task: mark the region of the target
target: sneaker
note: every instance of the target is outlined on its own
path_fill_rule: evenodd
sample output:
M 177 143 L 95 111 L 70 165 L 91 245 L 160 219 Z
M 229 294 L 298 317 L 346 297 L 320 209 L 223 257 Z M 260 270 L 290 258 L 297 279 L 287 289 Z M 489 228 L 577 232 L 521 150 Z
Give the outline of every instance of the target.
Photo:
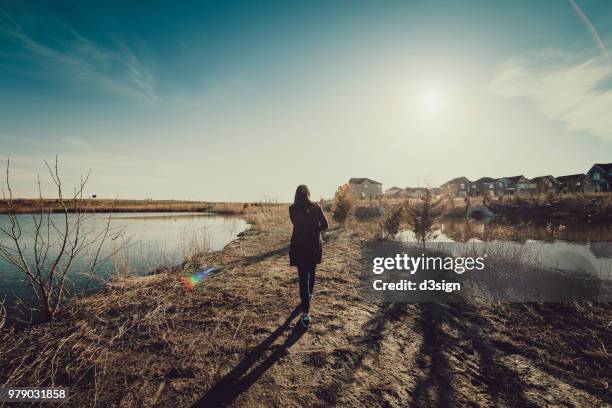
M 309 328 L 311 320 L 310 316 L 307 314 L 303 314 L 301 320 L 301 322 L 304 327 L 305 328 Z

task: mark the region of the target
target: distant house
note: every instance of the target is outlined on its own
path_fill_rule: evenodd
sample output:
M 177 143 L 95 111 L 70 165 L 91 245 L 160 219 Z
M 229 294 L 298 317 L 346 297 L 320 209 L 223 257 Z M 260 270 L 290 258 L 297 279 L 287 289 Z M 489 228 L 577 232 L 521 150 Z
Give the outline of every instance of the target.
M 404 191 L 404 189 L 395 186 L 385 190 L 384 195 L 388 197 L 397 197 L 401 196 Z
M 469 195 L 472 182 L 465 177 L 461 176 L 463 177 L 458 177 L 446 182 L 440 186 L 441 192 L 442 194 L 457 197 L 465 197 Z
M 608 163 L 606 164 L 594 164 L 588 172 L 587 174 L 590 182 L 593 186 L 596 192 L 612 192 L 612 163 Z
M 375 198 L 383 196 L 382 187 L 382 183 L 366 178 L 350 178 L 349 181 L 349 187 L 352 194 L 356 197 L 361 199 L 370 198 Z
M 470 191 L 471 195 L 476 196 L 490 196 L 494 195 L 495 191 L 495 185 L 496 179 L 489 177 L 481 177 L 472 183 L 473 187 Z
M 574 175 L 559 176 L 555 178 L 561 183 L 559 191 L 564 193 L 581 192 L 585 192 L 586 189 L 589 183 L 588 184 L 589 177 L 585 174 L 572 174 Z
M 535 177 L 530 180 L 532 184 L 535 191 L 540 192 L 552 192 L 556 193 L 556 192 L 560 191 L 562 183 L 557 179 L 551 175 L 546 175 L 548 176 L 543 176 Z
M 519 176 L 505 177 L 500 178 L 496 180 L 496 189 L 499 194 L 513 194 L 522 191 L 527 191 L 533 188 L 529 179 L 522 175 Z
M 412 198 L 420 198 L 424 196 L 427 189 L 423 187 L 406 187 L 405 189 L 405 193 L 407 197 Z

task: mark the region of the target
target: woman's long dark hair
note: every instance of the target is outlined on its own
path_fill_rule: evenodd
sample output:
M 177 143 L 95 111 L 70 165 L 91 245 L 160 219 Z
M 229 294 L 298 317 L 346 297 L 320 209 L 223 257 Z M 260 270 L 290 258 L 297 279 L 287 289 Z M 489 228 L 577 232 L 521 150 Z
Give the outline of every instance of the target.
M 305 209 L 313 205 L 310 199 L 310 191 L 306 185 L 299 185 L 296 190 L 295 194 L 294 203 L 294 207 L 302 209 Z

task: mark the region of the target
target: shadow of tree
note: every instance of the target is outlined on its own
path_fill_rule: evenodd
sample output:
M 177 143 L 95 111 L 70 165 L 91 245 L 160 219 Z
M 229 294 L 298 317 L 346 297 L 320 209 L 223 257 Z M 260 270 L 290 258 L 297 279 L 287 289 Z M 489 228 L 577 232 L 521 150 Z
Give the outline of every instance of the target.
M 278 248 L 259 254 L 251 256 L 246 257 L 243 259 L 235 262 L 235 264 L 238 264 L 242 266 L 249 266 L 263 261 L 272 258 L 277 258 L 282 257 L 288 255 L 289 251 L 290 243 L 285 243 L 284 245 Z
M 468 355 L 468 350 L 457 339 L 450 336 L 447 331 L 456 331 L 462 338 L 472 343 L 470 347 L 478 357 L 478 372 L 469 374 L 484 387 L 495 406 L 512 406 L 531 407 L 538 406 L 524 395 L 528 386 L 515 371 L 505 365 L 501 359 L 505 352 L 494 347 L 493 341 L 484 330 L 485 320 L 473 318 L 479 314 L 474 307 L 466 303 L 442 304 L 426 303 L 421 306 L 423 311 L 419 319 L 419 326 L 423 336 L 423 341 L 419 359 L 416 363 L 424 366 L 429 365 L 428 375 L 419 380 L 413 390 L 414 403 L 418 406 L 445 406 L 470 403 L 467 401 L 457 401 L 456 384 L 452 383 L 452 369 L 447 355 L 454 351 L 459 357 Z M 443 328 L 442 323 L 448 325 L 449 330 Z
M 206 392 L 192 407 L 220 407 L 228 405 L 249 388 L 269 369 L 281 358 L 286 354 L 287 349 L 297 342 L 306 331 L 298 320 L 296 324 L 291 332 L 282 344 L 275 347 L 272 346 L 275 340 L 279 338 L 289 327 L 291 323 L 299 313 L 299 307 L 296 307 L 282 324 L 264 340 L 250 351 L 241 361 L 240 363 Z M 255 365 L 268 351 L 272 352 L 262 361 L 256 367 Z
M 454 398 L 452 397 L 453 391 L 451 387 L 452 377 L 452 371 L 450 367 L 448 359 L 444 353 L 437 328 L 438 323 L 435 311 L 435 304 L 427 303 L 421 304 L 421 313 L 418 320 L 418 325 L 422 335 L 422 342 L 416 363 L 420 367 L 427 368 L 427 375 L 418 380 L 412 391 L 413 402 L 418 406 L 428 407 L 433 406 L 445 407 L 450 405 Z
M 383 303 L 378 311 L 362 326 L 361 335 L 353 342 L 362 346 L 360 351 L 356 352 L 348 352 L 337 350 L 333 353 L 337 360 L 334 366 L 338 367 L 342 367 L 342 372 L 335 375 L 335 381 L 325 386 L 315 390 L 315 394 L 324 402 L 323 406 L 331 404 L 335 405 L 345 389 L 351 386 L 359 369 L 363 365 L 364 361 L 368 356 L 379 354 L 381 349 L 382 342 L 393 321 L 401 321 L 403 316 L 407 310 L 407 304 L 403 303 Z
M 508 312 L 511 316 L 511 324 L 506 334 L 512 338 L 511 342 L 494 339 L 497 354 L 511 354 L 519 356 L 529 361 L 531 365 L 557 379 L 589 394 L 598 396 L 608 403 L 612 400 L 612 396 L 596 386 L 597 382 L 593 378 L 605 378 L 610 371 L 609 361 L 603 355 L 598 358 L 588 352 L 598 345 L 592 336 L 584 336 L 580 333 L 596 333 L 602 330 L 592 325 L 592 321 L 579 314 L 573 315 L 577 310 L 568 303 L 530 303 L 510 306 Z M 474 325 L 483 319 L 476 309 L 471 309 L 464 320 Z M 581 370 L 576 367 L 577 362 L 582 362 L 587 364 L 590 375 L 586 376 Z M 541 323 L 554 320 L 554 328 L 545 328 Z M 543 330 L 550 330 L 548 337 Z M 568 346 L 574 354 L 570 355 L 568 351 Z M 590 347 L 585 343 L 593 341 Z M 532 335 L 538 330 L 538 336 Z
M 461 322 L 463 313 L 472 315 L 477 312 L 467 304 L 451 304 L 422 303 L 417 306 L 420 311 L 415 328 L 422 334 L 422 343 L 415 363 L 425 371 L 425 375 L 419 378 L 410 392 L 411 400 L 404 402 L 413 406 L 434 407 L 443 407 L 461 405 L 469 405 L 470 401 L 462 397 L 457 389 L 456 372 L 448 355 L 454 351 L 459 358 L 467 352 L 460 343 L 471 340 L 471 347 L 478 356 L 478 373 L 472 374 L 480 385 L 485 388 L 494 405 L 530 407 L 537 405 L 525 397 L 527 386 L 516 372 L 504 364 L 501 358 L 504 354 L 503 350 L 496 349 L 493 342 L 481 328 L 485 321 L 475 321 L 470 317 L 469 326 Z M 344 391 L 351 387 L 357 373 L 368 356 L 375 356 L 381 352 L 382 343 L 385 338 L 398 330 L 398 325 L 402 325 L 407 313 L 417 309 L 405 303 L 383 303 L 380 308 L 362 327 L 362 334 L 352 343 L 360 346 L 358 351 L 344 357 L 344 363 L 339 367 L 342 372 L 336 372 L 334 382 L 318 389 L 314 392 L 322 401 L 322 405 L 337 404 Z M 461 341 L 447 334 L 448 329 L 461 333 Z
M 239 266 L 249 266 L 266 260 L 288 256 L 290 247 L 290 242 L 284 242 L 283 245 L 268 251 L 259 254 L 243 257 L 245 258 L 224 264 L 219 271 Z M 326 235 L 325 242 L 329 243 L 337 239 L 341 231 L 337 228 L 332 230 Z M 325 250 L 325 243 L 323 249 Z

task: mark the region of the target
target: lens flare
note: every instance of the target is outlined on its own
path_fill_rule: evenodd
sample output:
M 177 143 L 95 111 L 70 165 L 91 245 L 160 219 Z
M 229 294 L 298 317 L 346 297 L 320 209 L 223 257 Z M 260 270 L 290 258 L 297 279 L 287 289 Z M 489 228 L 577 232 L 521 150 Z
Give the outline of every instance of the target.
M 213 273 L 217 271 L 219 268 L 213 266 L 205 268 L 199 270 L 194 274 L 190 276 L 186 277 L 182 277 L 181 279 L 186 290 L 193 290 L 204 278 Z

